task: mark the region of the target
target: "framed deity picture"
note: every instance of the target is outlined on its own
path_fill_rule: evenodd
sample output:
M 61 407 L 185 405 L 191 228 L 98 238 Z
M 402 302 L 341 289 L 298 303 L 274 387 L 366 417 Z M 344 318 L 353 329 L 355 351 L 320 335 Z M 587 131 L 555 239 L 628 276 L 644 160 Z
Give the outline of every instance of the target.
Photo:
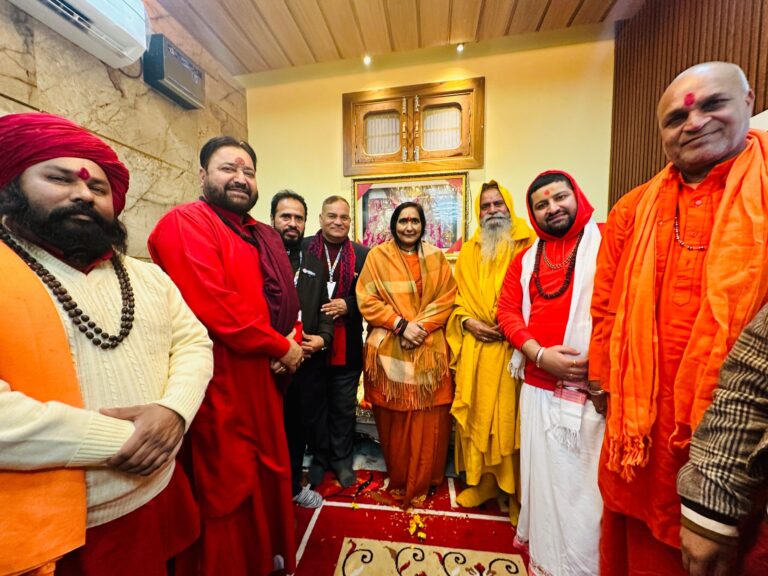
M 450 257 L 456 257 L 467 234 L 468 219 L 467 214 L 467 193 L 468 177 L 467 172 L 456 173 L 353 179 L 353 191 L 355 222 L 354 240 L 370 247 L 383 243 L 391 238 L 390 221 L 394 208 L 403 202 L 412 201 L 419 203 L 424 209 L 426 220 L 425 240 L 441 249 Z

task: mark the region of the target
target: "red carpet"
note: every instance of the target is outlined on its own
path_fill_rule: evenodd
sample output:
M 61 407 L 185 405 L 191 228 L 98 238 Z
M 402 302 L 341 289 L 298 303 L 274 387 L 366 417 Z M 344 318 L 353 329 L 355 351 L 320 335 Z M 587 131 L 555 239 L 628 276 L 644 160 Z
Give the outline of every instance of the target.
M 521 554 L 527 564 L 527 555 L 513 545 L 515 532 L 505 512 L 500 511 L 495 502 L 487 503 L 483 508 L 467 509 L 451 506 L 451 491 L 453 480 L 445 481 L 433 496 L 427 499 L 423 507 L 405 512 L 396 506 L 394 499 L 384 491 L 385 473 L 358 471 L 357 485 L 344 490 L 328 475 L 318 490 L 325 498 L 324 505 L 315 511 L 296 507 L 298 554 L 298 566 L 294 576 L 331 576 L 334 572 L 337 560 L 345 537 L 359 538 L 486 551 L 507 554 Z

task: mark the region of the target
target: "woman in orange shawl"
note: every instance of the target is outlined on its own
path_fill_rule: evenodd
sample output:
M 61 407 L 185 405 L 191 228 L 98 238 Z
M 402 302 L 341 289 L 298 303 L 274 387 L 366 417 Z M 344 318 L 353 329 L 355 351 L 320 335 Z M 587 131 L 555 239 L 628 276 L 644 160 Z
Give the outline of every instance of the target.
M 396 208 L 389 223 L 393 239 L 376 247 L 369 253 L 357 284 L 356 293 L 360 312 L 368 323 L 368 334 L 365 346 L 364 384 L 366 400 L 372 404 L 380 441 L 390 479 L 389 487 L 393 495 L 403 498 L 403 508 L 422 503 L 430 487 L 442 483 L 450 431 L 450 408 L 453 398 L 453 389 L 448 370 L 448 350 L 445 335 L 445 326 L 452 310 L 456 291 L 456 284 L 444 255 L 438 248 L 422 241 L 425 228 L 425 217 L 421 205 L 406 201 Z

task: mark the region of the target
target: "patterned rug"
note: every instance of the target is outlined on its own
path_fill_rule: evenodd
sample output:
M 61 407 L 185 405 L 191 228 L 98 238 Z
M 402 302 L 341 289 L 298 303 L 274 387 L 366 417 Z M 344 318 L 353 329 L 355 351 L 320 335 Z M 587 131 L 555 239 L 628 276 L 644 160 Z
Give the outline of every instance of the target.
M 345 537 L 333 576 L 478 576 L 523 575 L 527 574 L 522 557 L 518 555 L 425 545 L 419 544 Z

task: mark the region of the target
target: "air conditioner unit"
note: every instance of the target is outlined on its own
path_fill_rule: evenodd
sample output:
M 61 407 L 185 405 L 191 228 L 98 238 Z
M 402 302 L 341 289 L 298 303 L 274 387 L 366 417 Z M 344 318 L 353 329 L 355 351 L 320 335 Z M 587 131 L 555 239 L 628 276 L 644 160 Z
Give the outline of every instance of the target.
M 8 0 L 13 4 L 48 26 L 86 51 L 95 56 L 113 68 L 118 68 L 129 65 L 140 59 L 146 49 L 147 43 L 147 16 L 142 0 Z
M 153 34 L 150 38 L 149 48 L 144 56 L 143 65 L 143 75 L 145 82 L 181 106 L 187 109 L 198 109 L 204 107 L 205 93 L 205 73 L 199 66 L 162 34 Z

